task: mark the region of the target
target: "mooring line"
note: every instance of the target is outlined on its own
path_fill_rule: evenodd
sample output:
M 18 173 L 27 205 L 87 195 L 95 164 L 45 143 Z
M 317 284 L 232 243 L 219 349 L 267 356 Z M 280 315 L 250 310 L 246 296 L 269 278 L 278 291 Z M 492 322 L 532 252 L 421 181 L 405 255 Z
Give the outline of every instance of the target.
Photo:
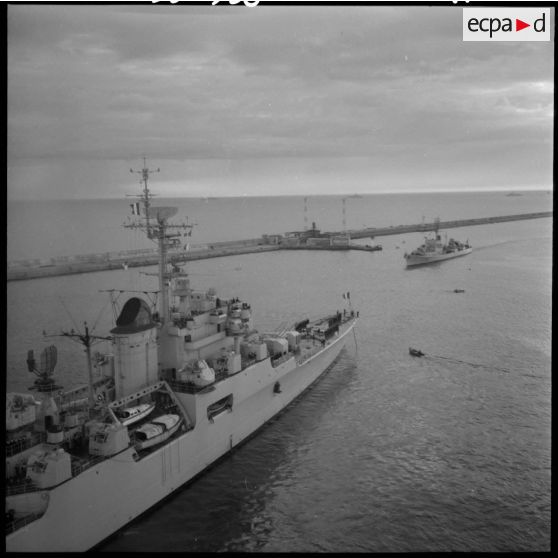
M 429 355 L 425 354 L 424 356 L 429 356 L 432 358 L 438 358 L 458 363 L 466 364 L 472 367 L 479 368 L 485 368 L 497 370 L 507 373 L 512 372 L 508 369 L 502 368 L 494 366 L 470 362 L 452 358 L 446 357 L 439 355 Z

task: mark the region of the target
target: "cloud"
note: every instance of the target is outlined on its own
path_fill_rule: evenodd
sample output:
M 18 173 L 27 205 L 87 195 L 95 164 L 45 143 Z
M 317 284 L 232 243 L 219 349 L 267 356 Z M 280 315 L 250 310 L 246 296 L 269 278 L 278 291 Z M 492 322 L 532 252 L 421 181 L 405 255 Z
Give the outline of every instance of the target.
M 144 154 L 159 160 L 213 160 L 215 168 L 221 168 L 219 161 L 244 160 L 258 168 L 254 161 L 327 160 L 358 157 L 373 161 L 387 172 L 390 164 L 397 173 L 402 163 L 415 165 L 416 172 L 425 172 L 424 156 L 435 157 L 446 173 L 467 155 L 469 167 L 491 164 L 482 153 L 516 153 L 511 166 L 532 167 L 526 154 L 545 149 L 552 132 L 553 98 L 553 52 L 551 43 L 463 43 L 461 36 L 461 10 L 450 7 L 273 7 L 246 9 L 175 5 L 168 6 L 9 5 L 8 14 L 8 159 L 12 168 L 43 160 L 64 165 L 78 161 L 126 161 Z M 546 174 L 550 178 L 551 159 L 544 159 Z M 39 185 L 26 184 L 30 192 Z

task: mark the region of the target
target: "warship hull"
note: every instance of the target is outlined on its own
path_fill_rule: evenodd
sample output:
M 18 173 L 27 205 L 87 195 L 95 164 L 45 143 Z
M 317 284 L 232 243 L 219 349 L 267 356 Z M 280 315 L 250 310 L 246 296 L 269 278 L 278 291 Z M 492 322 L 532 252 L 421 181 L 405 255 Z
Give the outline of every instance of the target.
M 428 264 L 447 260 L 466 255 L 472 253 L 472 248 L 467 248 L 462 250 L 456 250 L 455 252 L 447 253 L 434 254 L 420 255 L 411 254 L 406 257 L 406 266 L 408 267 Z
M 59 485 L 44 491 L 7 497 L 8 508 L 10 498 L 18 499 L 16 507 L 21 508 L 24 498 L 30 499 L 29 505 L 41 508 L 38 518 L 6 536 L 6 551 L 11 552 L 47 552 L 86 551 L 96 546 L 201 473 L 253 434 L 294 400 L 322 375 L 338 356 L 357 320 L 350 320 L 319 350 L 299 363 L 296 354 L 274 367 L 267 358 L 216 384 L 212 390 L 194 395 L 174 391 L 177 400 L 194 424 L 193 428 L 184 432 L 142 457 L 132 446 L 93 466 Z M 216 416 L 208 417 L 208 407 L 231 395 L 232 406 Z

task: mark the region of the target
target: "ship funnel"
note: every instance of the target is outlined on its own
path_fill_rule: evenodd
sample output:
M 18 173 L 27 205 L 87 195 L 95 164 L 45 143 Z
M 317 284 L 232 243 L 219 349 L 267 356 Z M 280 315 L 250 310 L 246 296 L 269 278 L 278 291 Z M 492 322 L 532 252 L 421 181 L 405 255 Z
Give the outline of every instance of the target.
M 111 331 L 113 338 L 114 362 L 116 397 L 122 397 L 147 386 L 157 381 L 158 365 L 156 331 L 157 325 L 146 302 L 140 298 L 132 297 L 124 305 L 114 327 Z

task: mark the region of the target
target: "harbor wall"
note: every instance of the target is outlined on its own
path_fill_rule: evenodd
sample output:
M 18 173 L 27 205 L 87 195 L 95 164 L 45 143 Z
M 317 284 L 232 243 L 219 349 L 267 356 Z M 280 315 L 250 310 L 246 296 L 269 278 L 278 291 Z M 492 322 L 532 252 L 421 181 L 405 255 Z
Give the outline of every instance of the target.
M 158 261 L 157 251 L 153 248 L 136 250 L 100 253 L 44 259 L 32 259 L 7 262 L 7 280 L 11 281 L 109 270 L 156 265 Z M 178 263 L 190 261 L 248 253 L 276 250 L 282 248 L 278 245 L 265 245 L 261 239 L 247 239 L 249 240 L 216 242 L 191 246 L 188 251 L 169 251 L 169 256 Z
M 124 251 L 99 253 L 43 259 L 30 259 L 7 262 L 7 280 L 11 281 L 108 270 L 129 267 L 151 266 L 157 264 L 157 253 L 155 248 Z M 269 237 L 265 234 L 261 238 L 190 245 L 189 250 L 172 251 L 168 253 L 178 263 L 196 260 L 249 253 L 266 252 L 287 248 L 276 235 Z M 375 228 L 375 227 L 347 231 L 352 239 L 368 238 L 417 232 L 426 232 L 434 230 L 437 226 L 441 229 L 464 227 L 521 220 L 552 217 L 553 211 L 449 221 L 440 221 L 438 225 L 434 223 L 426 223 Z M 341 232 L 327 232 L 328 236 L 339 236 Z M 337 249 L 335 245 L 330 249 Z
M 353 239 L 402 234 L 417 232 L 427 232 L 435 230 L 438 225 L 438 229 L 444 229 L 482 225 L 521 220 L 552 217 L 554 212 L 549 211 L 547 212 L 532 213 L 490 217 L 448 221 L 440 221 L 438 224 L 434 223 L 425 223 L 410 225 L 402 225 L 378 228 L 370 227 L 365 229 L 351 230 L 347 231 Z

